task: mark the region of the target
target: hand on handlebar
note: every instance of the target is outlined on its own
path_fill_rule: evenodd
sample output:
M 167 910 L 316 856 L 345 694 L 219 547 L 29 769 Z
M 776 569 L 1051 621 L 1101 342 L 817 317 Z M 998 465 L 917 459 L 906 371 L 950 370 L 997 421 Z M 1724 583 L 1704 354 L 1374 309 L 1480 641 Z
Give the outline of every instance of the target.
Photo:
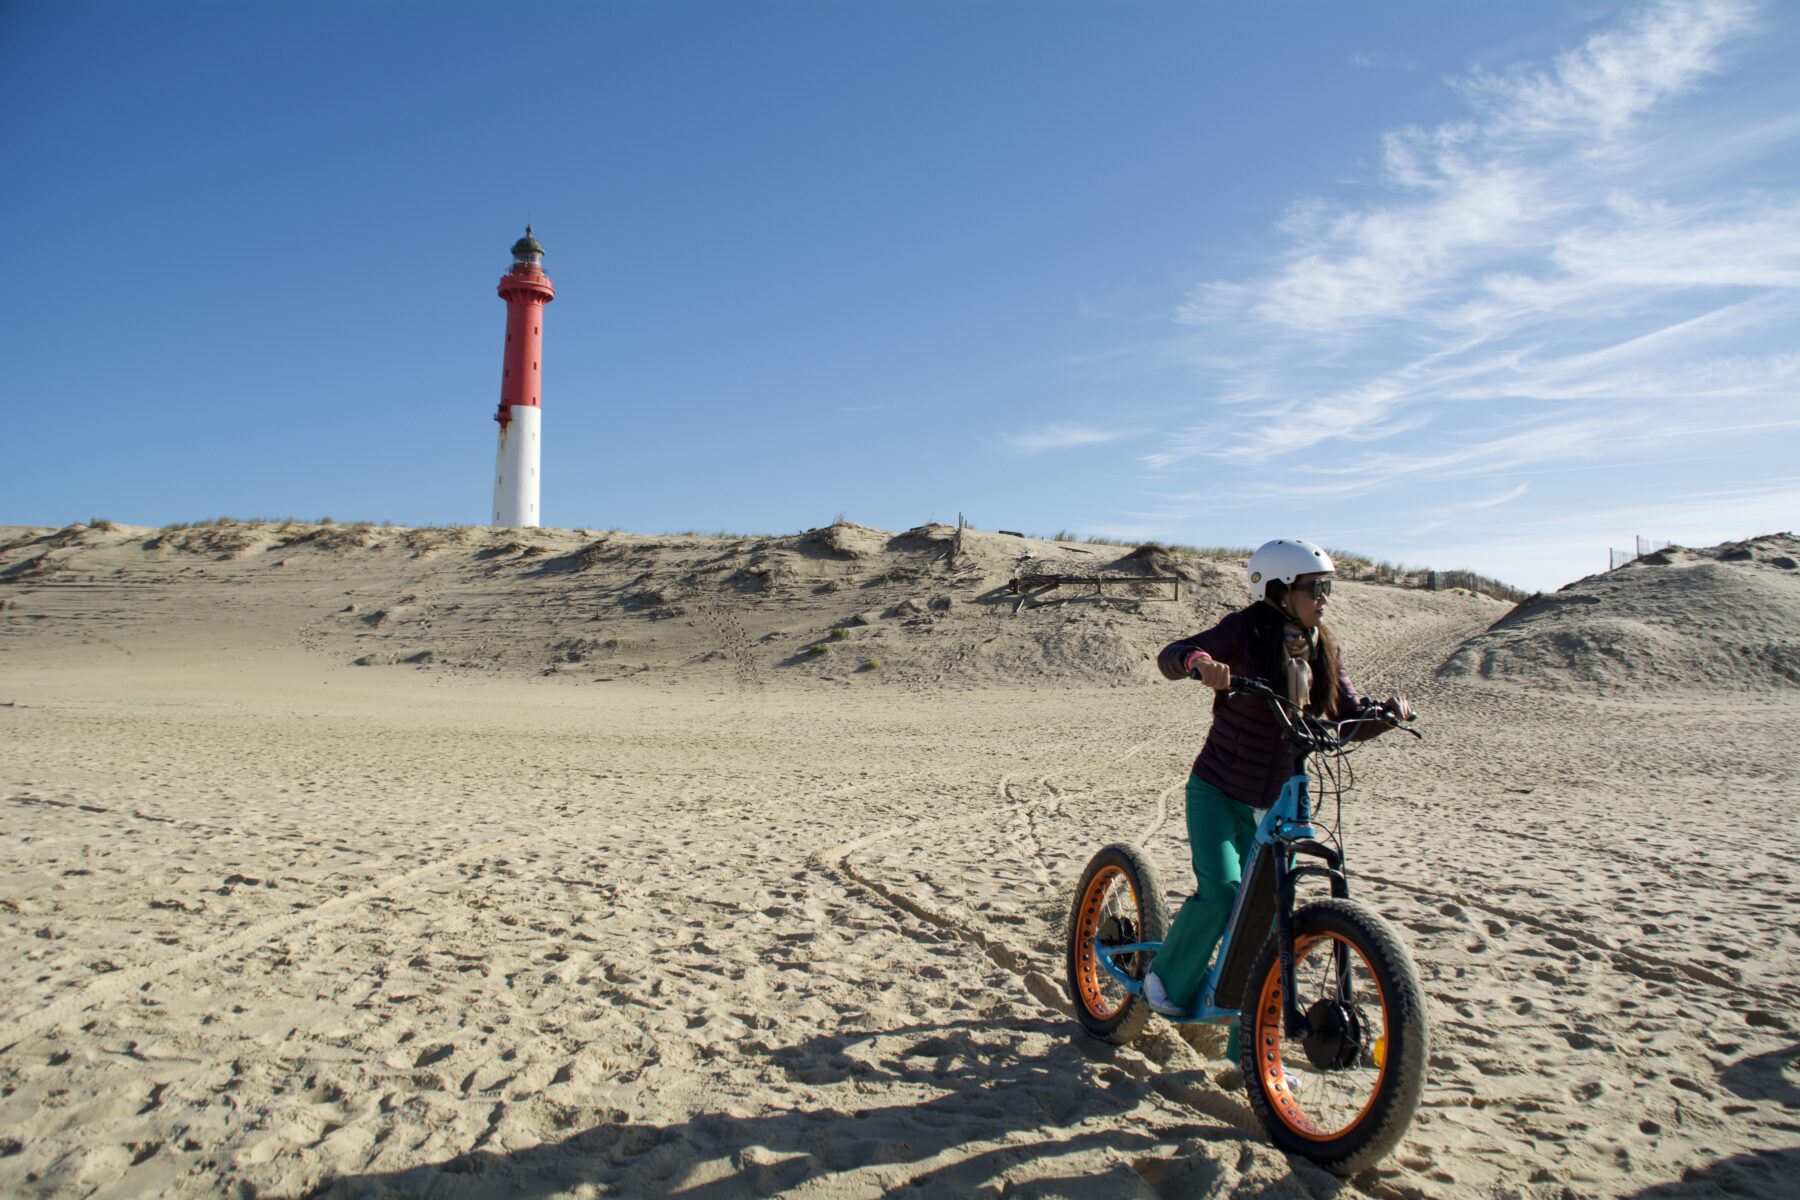
M 1228 690 L 1232 685 L 1232 675 L 1229 665 L 1206 657 L 1197 656 L 1189 660 L 1189 676 L 1218 691 Z
M 1336 722 L 1326 723 L 1304 713 L 1303 709 L 1263 681 L 1249 677 L 1232 675 L 1226 670 L 1226 685 L 1233 694 L 1259 696 L 1268 701 L 1278 721 L 1294 740 L 1311 739 L 1316 745 L 1329 749 L 1342 744 L 1339 740 L 1366 722 L 1377 722 L 1383 727 L 1400 729 L 1417 737 L 1423 737 L 1412 724 L 1415 714 L 1406 697 L 1394 695 L 1381 702 L 1364 700 L 1357 713 Z M 1208 661 L 1195 663 L 1191 674 L 1210 683 L 1212 672 L 1202 673 L 1205 667 L 1222 666 Z
M 1377 703 L 1370 698 L 1362 712 L 1366 715 L 1359 719 L 1376 719 L 1388 728 L 1397 729 L 1419 738 L 1423 736 L 1412 723 L 1416 715 L 1409 701 L 1403 696 L 1392 695 Z M 1359 718 L 1352 718 L 1352 725 Z

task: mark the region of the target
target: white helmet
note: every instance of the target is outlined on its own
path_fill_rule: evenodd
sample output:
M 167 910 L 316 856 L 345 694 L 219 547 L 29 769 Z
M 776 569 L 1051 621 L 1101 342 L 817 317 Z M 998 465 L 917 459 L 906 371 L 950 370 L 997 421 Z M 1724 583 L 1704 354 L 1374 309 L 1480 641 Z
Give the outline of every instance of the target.
M 1316 544 L 1302 539 L 1278 539 L 1265 543 L 1252 554 L 1247 565 L 1250 596 L 1253 602 L 1265 599 L 1267 585 L 1270 580 L 1279 580 L 1289 586 L 1302 574 L 1334 572 L 1333 562 L 1324 549 Z

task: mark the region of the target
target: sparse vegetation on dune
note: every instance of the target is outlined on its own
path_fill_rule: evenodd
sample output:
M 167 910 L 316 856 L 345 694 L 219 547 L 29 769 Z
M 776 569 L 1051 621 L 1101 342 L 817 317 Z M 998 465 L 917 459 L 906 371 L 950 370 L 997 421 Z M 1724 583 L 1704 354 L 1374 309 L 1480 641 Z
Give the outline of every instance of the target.
M 783 668 L 806 662 L 805 677 L 841 682 L 853 673 L 910 687 L 942 679 L 970 685 L 1019 675 L 1130 687 L 1147 680 L 1145 650 L 1242 601 L 1246 547 L 1188 545 L 1097 536 L 1038 539 L 935 522 L 894 533 L 840 519 L 827 526 L 774 536 L 722 531 L 661 535 L 569 528 L 512 529 L 459 525 L 408 527 L 389 522 L 217 516 L 146 531 L 99 518 L 57 530 L 23 530 L 0 550 L 8 584 L 49 578 L 51 572 L 103 579 L 139 548 L 153 557 L 128 569 L 183 571 L 198 557 L 248 584 L 262 568 L 281 568 L 289 586 L 306 578 L 339 613 L 346 593 L 394 591 L 369 605 L 386 618 L 377 627 L 364 612 L 343 619 L 348 659 L 433 650 L 438 665 L 537 670 L 558 662 L 573 619 L 594 644 L 623 634 L 633 650 L 594 669 L 607 678 L 678 669 L 668 657 L 679 643 L 712 642 L 744 677 L 778 678 Z M 1473 572 L 1432 570 L 1334 549 L 1341 576 L 1386 586 L 1363 590 L 1340 609 L 1345 626 L 1425 610 L 1487 625 L 1521 591 Z M 1146 583 L 1112 585 L 1120 577 L 1179 578 L 1180 590 Z M 488 624 L 502 615 L 512 634 L 504 645 L 491 644 Z M 1021 591 L 1020 580 L 1034 574 L 1068 579 Z M 530 634 L 518 621 L 525 610 L 537 615 Z M 997 627 L 970 618 L 1011 617 Z
M 1373 559 L 1350 551 L 1327 548 L 1335 560 L 1339 573 L 1347 578 L 1394 584 L 1398 586 L 1435 588 L 1439 589 L 1460 588 L 1516 603 L 1526 598 L 1528 593 L 1504 582 L 1466 569 L 1443 570 Z
M 1515 603 L 1527 599 L 1528 593 L 1501 580 L 1466 569 L 1441 569 L 1374 558 L 1354 551 L 1328 548 L 1337 564 L 1339 574 L 1346 579 L 1424 589 L 1462 589 Z M 462 524 L 404 526 L 388 520 L 340 522 L 327 515 L 312 522 L 292 517 L 236 518 L 222 515 L 208 520 L 164 524 L 158 532 L 165 535 L 186 530 L 266 527 L 281 535 L 319 531 L 328 527 L 359 536 L 390 529 L 418 536 L 445 534 L 460 538 L 485 527 Z M 1030 539 L 1073 546 L 1112 547 L 1142 555 L 1160 555 L 1220 563 L 1240 562 L 1249 557 L 1252 548 L 1220 545 L 1207 546 L 1081 534 L 1063 528 L 1050 535 L 1026 534 Z M 828 525 L 796 535 L 718 530 L 689 529 L 646 535 L 653 538 L 769 544 L 790 537 L 862 529 L 841 513 Z M 628 535 L 615 527 L 598 532 L 586 526 L 566 530 L 584 537 L 610 539 Z M 92 517 L 85 528 L 106 532 L 119 528 L 113 521 Z M 566 531 L 547 528 L 512 532 L 544 536 Z M 966 532 L 979 532 L 977 525 L 964 519 L 963 526 Z
M 170 522 L 157 527 L 159 532 L 173 532 L 190 529 L 236 527 L 272 527 L 278 532 L 298 526 L 335 527 L 342 528 L 435 531 L 470 529 L 472 525 L 455 523 L 438 525 L 410 526 L 387 519 L 377 521 L 364 519 L 342 523 L 327 515 L 313 520 L 290 516 L 278 517 L 243 517 L 221 516 L 203 520 Z M 117 523 L 100 518 L 91 518 L 89 528 L 116 529 Z
M 1082 535 L 1064 530 L 1041 540 L 1086 545 L 1100 545 L 1139 550 L 1159 550 L 1176 553 L 1183 553 L 1209 559 L 1247 558 L 1251 552 L 1250 548 L 1219 546 L 1203 547 L 1178 543 L 1163 543 L 1153 540 L 1134 540 L 1095 535 Z
M 1459 588 L 1516 603 L 1526 598 L 1527 592 L 1502 581 L 1465 569 L 1441 570 L 1376 559 L 1351 551 L 1327 548 L 1333 558 L 1340 576 L 1354 580 L 1382 583 L 1405 587 L 1446 589 Z M 1252 548 L 1161 543 L 1153 540 L 1137 541 L 1093 535 L 1084 536 L 1063 530 L 1043 540 L 1071 544 L 1112 546 L 1141 552 L 1192 556 L 1200 559 L 1218 561 L 1243 561 L 1251 555 Z

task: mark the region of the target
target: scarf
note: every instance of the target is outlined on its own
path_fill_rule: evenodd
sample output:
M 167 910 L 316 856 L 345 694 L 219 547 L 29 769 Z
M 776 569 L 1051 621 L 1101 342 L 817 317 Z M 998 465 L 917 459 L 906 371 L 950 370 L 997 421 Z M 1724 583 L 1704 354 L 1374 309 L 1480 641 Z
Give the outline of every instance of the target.
M 1296 705 L 1304 708 L 1310 701 L 1313 675 L 1311 663 L 1316 654 L 1317 632 L 1290 622 L 1284 626 L 1283 635 L 1285 676 L 1289 699 Z

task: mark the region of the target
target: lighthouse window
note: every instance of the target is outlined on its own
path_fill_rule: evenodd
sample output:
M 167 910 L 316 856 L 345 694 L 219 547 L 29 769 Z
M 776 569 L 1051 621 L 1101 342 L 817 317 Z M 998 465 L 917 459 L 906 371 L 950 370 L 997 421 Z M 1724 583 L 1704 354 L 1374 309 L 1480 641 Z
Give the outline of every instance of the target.
M 538 362 L 534 359 L 533 366 L 534 371 L 538 370 Z
M 539 333 L 539 327 L 535 325 L 533 331 L 535 335 Z

